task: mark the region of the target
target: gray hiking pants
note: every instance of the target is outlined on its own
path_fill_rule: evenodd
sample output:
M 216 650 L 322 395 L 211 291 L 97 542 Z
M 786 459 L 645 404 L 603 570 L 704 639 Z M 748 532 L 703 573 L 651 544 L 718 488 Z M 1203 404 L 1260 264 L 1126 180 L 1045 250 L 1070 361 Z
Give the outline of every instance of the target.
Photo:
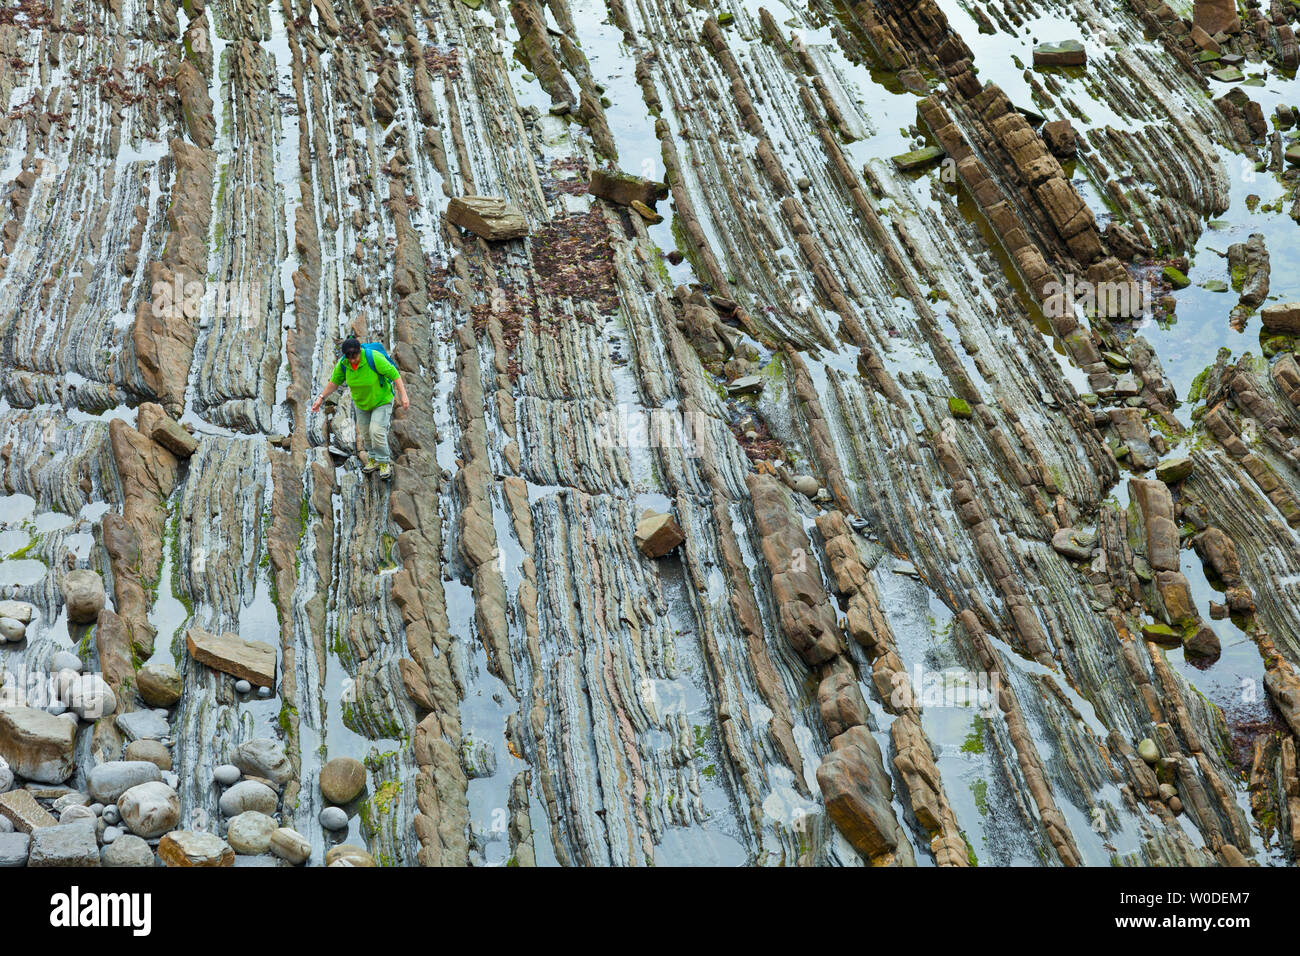
M 392 461 L 388 438 L 394 402 L 389 402 L 368 411 L 355 408 L 358 446 L 364 447 L 370 459 L 378 463 Z

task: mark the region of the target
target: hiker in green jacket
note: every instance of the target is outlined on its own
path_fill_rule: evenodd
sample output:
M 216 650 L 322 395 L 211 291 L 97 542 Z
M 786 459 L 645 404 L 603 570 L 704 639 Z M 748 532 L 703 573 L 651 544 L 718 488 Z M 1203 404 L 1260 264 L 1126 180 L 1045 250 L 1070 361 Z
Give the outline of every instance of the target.
M 313 411 L 319 411 L 325 399 L 343 385 L 349 388 L 355 408 L 359 445 L 365 445 L 369 458 L 363 470 L 367 474 L 377 471 L 381 479 L 390 479 L 392 475 L 391 454 L 388 441 L 395 391 L 403 409 L 409 408 L 409 399 L 400 373 L 380 348 L 364 347 L 355 337 L 349 337 L 342 345 L 342 357 L 334 368 L 329 381 L 311 406 Z

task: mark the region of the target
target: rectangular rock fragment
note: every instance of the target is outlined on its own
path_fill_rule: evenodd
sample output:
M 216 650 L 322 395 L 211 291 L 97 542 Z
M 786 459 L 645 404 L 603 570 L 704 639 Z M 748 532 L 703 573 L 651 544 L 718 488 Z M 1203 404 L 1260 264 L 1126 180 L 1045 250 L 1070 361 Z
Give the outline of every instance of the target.
M 447 218 L 450 223 L 465 229 L 489 241 L 498 241 L 519 238 L 528 235 L 529 229 L 527 221 L 523 214 L 501 197 L 463 196 L 451 199 L 447 209 Z
M 27 834 L 38 828 L 54 826 L 58 822 L 54 817 L 38 804 L 34 797 L 27 790 L 18 789 L 0 795 L 0 815 L 8 819 L 18 831 Z
M 248 681 L 256 686 L 273 687 L 275 682 L 276 660 L 276 651 L 271 645 L 258 641 L 247 641 L 230 632 L 216 635 L 198 628 L 190 628 L 186 635 L 187 646 L 192 658 L 214 669 Z

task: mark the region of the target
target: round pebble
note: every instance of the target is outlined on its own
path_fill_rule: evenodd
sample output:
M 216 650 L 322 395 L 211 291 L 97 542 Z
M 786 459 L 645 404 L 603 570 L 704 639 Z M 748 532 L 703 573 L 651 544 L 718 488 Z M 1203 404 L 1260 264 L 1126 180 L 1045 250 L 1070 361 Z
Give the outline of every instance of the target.
M 237 767 L 228 764 L 216 767 L 213 773 L 214 780 L 219 784 L 226 786 L 230 786 L 238 782 L 242 775 L 241 771 Z
M 108 805 L 103 808 L 102 819 L 109 824 L 116 824 L 120 819 L 120 811 L 116 805 Z
M 105 828 L 101 838 L 103 844 L 107 845 L 113 843 L 123 835 L 123 830 L 114 826 L 109 826 Z
M 342 830 L 347 828 L 348 824 L 348 818 L 346 812 L 340 808 L 336 807 L 328 807 L 321 811 L 319 818 L 320 823 L 326 830 Z
M 257 696 L 262 699 L 269 699 L 272 695 L 272 690 L 268 687 L 258 687 Z
M 249 694 L 252 689 L 251 682 L 241 679 L 235 682 L 235 690 L 237 694 L 244 695 Z

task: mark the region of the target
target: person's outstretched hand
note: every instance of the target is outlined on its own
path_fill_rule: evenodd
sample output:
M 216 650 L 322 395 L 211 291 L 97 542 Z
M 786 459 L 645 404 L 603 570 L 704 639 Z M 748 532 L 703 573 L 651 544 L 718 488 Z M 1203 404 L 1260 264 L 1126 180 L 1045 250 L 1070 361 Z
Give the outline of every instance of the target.
M 322 399 L 318 397 L 312 404 L 311 409 L 313 412 L 317 412 L 320 410 L 322 403 Z
M 405 395 L 401 397 L 401 406 L 403 410 L 408 409 L 410 404 L 409 397 Z

